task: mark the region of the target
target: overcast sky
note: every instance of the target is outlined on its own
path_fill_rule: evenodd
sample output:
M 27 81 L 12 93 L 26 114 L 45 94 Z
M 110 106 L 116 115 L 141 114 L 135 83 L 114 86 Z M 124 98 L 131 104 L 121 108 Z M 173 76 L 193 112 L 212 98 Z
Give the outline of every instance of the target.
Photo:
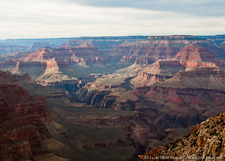
M 225 0 L 0 0 L 0 39 L 13 38 L 46 38 L 67 37 L 90 36 L 115 36 L 119 35 L 123 36 L 128 35 L 172 35 L 176 34 L 191 35 L 206 35 L 225 34 Z

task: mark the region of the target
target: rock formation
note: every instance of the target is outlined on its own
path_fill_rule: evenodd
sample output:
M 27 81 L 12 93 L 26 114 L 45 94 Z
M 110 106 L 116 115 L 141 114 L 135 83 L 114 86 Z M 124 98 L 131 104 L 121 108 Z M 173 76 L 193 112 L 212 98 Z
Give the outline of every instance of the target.
M 136 87 L 140 87 L 153 85 L 154 83 L 161 82 L 171 77 L 178 72 L 185 69 L 185 68 L 179 61 L 169 60 L 165 60 L 161 59 L 163 60 L 158 60 L 154 63 L 150 65 L 142 66 L 139 73 L 138 72 L 138 76 L 137 76 L 131 80 L 131 84 L 132 84 Z
M 173 160 L 180 160 L 184 161 L 189 159 L 190 160 L 207 160 L 205 161 L 214 160 L 224 160 L 225 156 L 225 151 L 224 147 L 225 141 L 225 137 L 224 139 L 225 134 L 224 132 L 225 126 L 224 121 L 225 123 L 225 113 L 222 113 L 210 118 L 195 126 L 194 126 L 189 134 L 179 139 L 175 142 L 168 144 L 169 145 L 159 147 L 148 152 L 141 156 L 140 155 L 140 160 L 142 161 L 153 160 L 157 160 L 157 158 L 168 160 L 168 159 Z
M 18 84 L 16 77 L 9 73 L 0 71 L 0 135 L 0 154 L 1 160 L 5 161 L 10 160 L 32 160 L 36 158 L 42 158 L 47 155 L 53 160 L 59 160 L 63 159 L 54 155 L 51 149 L 47 148 L 46 142 L 52 140 L 52 138 L 44 122 L 50 122 L 52 119 L 51 114 L 47 108 L 46 109 L 45 100 L 43 96 L 31 96 L 29 92 L 23 89 L 20 84 Z
M 124 43 L 114 49 L 113 52 L 116 55 L 129 56 L 133 56 L 133 58 L 142 57 L 148 58 L 149 60 L 154 61 L 160 59 L 166 59 L 171 58 L 184 47 L 194 42 L 195 41 L 205 41 L 192 36 L 153 36 L 151 37 L 150 37 L 146 40 L 141 40 L 134 42 L 125 41 Z

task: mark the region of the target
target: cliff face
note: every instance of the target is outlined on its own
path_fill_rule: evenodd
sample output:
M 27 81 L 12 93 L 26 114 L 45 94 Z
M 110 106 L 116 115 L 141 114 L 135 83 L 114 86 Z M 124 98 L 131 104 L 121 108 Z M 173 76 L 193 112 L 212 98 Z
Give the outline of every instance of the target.
M 94 57 L 97 57 L 102 54 L 96 47 L 88 46 L 79 46 L 77 47 L 64 47 L 52 50 L 49 54 L 46 54 L 44 58 L 46 59 L 50 59 L 55 58 L 58 64 L 68 63 L 71 62 L 73 57 L 76 56 L 79 60 L 79 58 L 83 58 L 86 61 L 95 61 L 96 58 Z
M 215 49 L 214 51 L 214 47 L 207 44 L 206 46 L 204 43 L 195 42 L 185 47 L 172 58 L 172 60 L 175 60 L 180 61 L 181 64 L 187 68 L 193 69 L 196 67 L 203 67 L 220 66 L 222 67 L 225 66 L 225 63 L 221 60 L 217 60 L 214 55 L 216 55 L 216 53 L 218 53 Z
M 129 56 L 133 56 L 134 58 L 139 57 L 145 57 L 153 59 L 151 60 L 166 59 L 171 58 L 185 46 L 190 44 L 195 41 L 204 41 L 193 36 L 158 36 L 152 37 L 150 37 L 146 40 L 141 40 L 134 42 L 125 41 L 124 43 L 114 49 L 113 52 L 116 55 Z
M 158 85 L 160 86 L 178 88 L 199 88 L 212 89 L 225 90 L 224 83 L 225 85 L 225 75 L 223 69 L 219 67 L 215 67 L 211 66 L 213 67 L 207 67 L 195 68 L 194 70 L 188 71 L 181 71 L 177 73 L 171 78 L 166 80 Z
M 164 81 L 166 79 L 170 78 L 170 76 L 160 75 L 155 74 L 151 74 L 144 72 L 140 72 L 138 75 L 138 76 L 131 80 L 131 83 L 136 87 L 140 87 L 153 85 L 155 83 Z
M 206 48 L 197 43 L 193 43 L 193 44 L 187 46 L 183 48 L 180 52 L 175 55 L 173 59 L 175 60 L 179 60 L 194 61 L 198 62 L 201 61 L 211 62 L 211 61 L 215 60 L 215 58 L 213 54 Z
M 72 57 L 76 56 L 78 58 L 82 58 L 87 61 L 91 61 L 92 60 L 94 61 L 96 56 L 101 55 L 101 53 L 97 48 L 90 46 L 80 46 L 76 47 L 63 47 L 55 49 L 52 49 L 48 47 L 46 48 L 39 49 L 38 51 L 31 54 L 25 56 L 20 59 L 20 60 L 24 62 L 35 61 L 47 60 L 55 58 L 58 64 L 62 64 L 71 62 Z
M 140 160 L 155 160 L 157 159 L 152 159 L 150 158 L 154 158 L 162 156 L 165 156 L 170 157 L 171 160 L 180 160 L 184 161 L 188 159 L 201 160 L 224 160 L 225 156 L 225 150 L 224 143 L 225 145 L 225 140 L 224 136 L 225 136 L 224 130 L 225 126 L 224 122 L 225 120 L 225 113 L 222 113 L 218 115 L 210 118 L 200 124 L 199 124 L 192 128 L 191 132 L 187 135 L 172 143 L 165 146 L 162 146 L 152 150 L 143 155 Z
M 136 90 L 132 91 L 135 94 L 142 93 L 142 95 L 144 91 L 144 97 L 146 101 L 156 102 L 157 104 L 161 104 L 162 108 L 158 110 L 163 111 L 167 111 L 165 112 L 172 114 L 170 115 L 185 116 L 189 116 L 187 115 L 196 116 L 203 115 L 204 117 L 208 117 L 212 115 L 212 114 L 216 114 L 222 112 L 223 112 L 225 103 L 223 99 L 225 95 L 224 91 L 209 89 L 205 89 L 183 88 L 175 88 L 167 87 L 153 86 L 155 87 L 145 88 L 139 88 L 139 91 Z M 182 114 L 180 111 L 182 108 Z
M 115 56 L 121 56 L 123 60 L 131 60 L 135 61 L 136 58 L 141 59 L 149 62 L 153 62 L 159 59 L 169 59 L 173 58 L 175 60 L 180 59 L 184 59 L 187 61 L 194 61 L 198 62 L 200 61 L 211 62 L 215 62 L 215 57 L 220 58 L 224 58 L 224 50 L 222 46 L 218 46 L 215 44 L 211 44 L 210 41 L 192 36 L 153 36 L 145 40 L 140 40 L 133 42 L 126 41 L 122 44 L 114 48 L 111 53 L 114 53 Z
M 49 54 L 51 50 L 50 48 L 44 48 L 40 49 L 37 51 L 33 53 L 23 56 L 21 59 L 22 62 L 26 62 L 37 61 L 44 60 L 44 56 Z
M 46 126 L 45 127 L 45 122 L 48 122 L 52 120 L 51 115 L 46 106 L 44 97 L 40 96 L 31 96 L 29 92 L 23 89 L 20 84 L 17 84 L 17 80 L 13 76 L 8 73 L 0 71 L 0 134 L 0 154 L 1 160 L 16 160 L 33 159 L 38 156 L 39 157 L 46 155 L 52 154 L 51 150 L 47 148 L 44 142 L 52 138 Z
M 185 68 L 179 61 L 165 60 L 159 60 L 157 61 L 151 65 L 146 65 L 141 67 L 140 71 L 136 77 L 131 80 L 131 83 L 136 87 L 140 87 L 153 85 L 154 83 L 161 82 L 172 77 L 173 75 L 181 70 L 184 70 Z
M 36 81 L 39 85 L 40 84 L 44 86 L 49 85 L 54 85 L 56 83 L 61 83 L 70 82 L 70 80 L 72 84 L 72 82 L 76 83 L 78 82 L 77 79 L 73 78 L 70 78 L 66 75 L 65 75 L 61 72 L 59 67 L 56 61 L 55 62 L 55 58 L 52 59 L 47 61 L 45 61 L 46 65 L 46 67 L 45 72 L 36 79 Z

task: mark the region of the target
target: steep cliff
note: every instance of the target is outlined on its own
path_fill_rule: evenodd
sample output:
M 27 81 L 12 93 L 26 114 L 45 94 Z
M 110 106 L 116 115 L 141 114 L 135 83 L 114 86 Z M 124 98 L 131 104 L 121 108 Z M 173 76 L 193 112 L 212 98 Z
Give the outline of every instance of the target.
M 70 78 L 66 75 L 65 75 L 61 72 L 59 67 L 56 61 L 55 62 L 55 58 L 52 59 L 44 62 L 46 62 L 46 67 L 45 72 L 36 79 L 36 82 L 44 86 L 49 85 L 53 85 L 57 83 L 62 83 L 69 82 L 78 83 L 78 80 L 75 78 Z
M 171 58 L 184 47 L 194 42 L 195 41 L 205 41 L 192 36 L 153 36 L 151 37 L 150 37 L 146 40 L 139 40 L 135 42 L 132 42 L 126 41 L 122 44 L 114 49 L 113 52 L 116 55 L 129 56 L 133 56 L 133 60 L 137 57 L 143 57 L 147 58 L 152 61 L 154 61 L 160 59 L 166 59 Z
M 52 139 L 51 135 L 48 130 L 45 124 L 47 122 L 51 122 L 52 118 L 50 113 L 45 104 L 45 100 L 43 96 L 31 96 L 29 92 L 23 89 L 19 83 L 18 85 L 18 80 L 14 76 L 9 73 L 4 72 L 0 71 L 0 135 L 0 154 L 1 160 L 5 161 L 12 160 L 31 160 L 39 158 L 39 160 L 44 158 L 46 155 L 49 156 L 49 159 L 61 160 L 62 158 L 55 156 L 50 148 L 47 148 L 48 145 L 46 143 Z
M 158 60 L 154 62 L 154 63 L 150 65 L 146 65 L 141 67 L 139 72 L 137 76 L 131 80 L 131 82 L 135 87 L 139 87 L 148 86 L 152 85 L 157 82 L 161 82 L 171 77 L 178 72 L 185 69 L 185 68 L 179 61 L 169 60 L 165 60 L 161 59 L 163 60 Z
M 175 60 L 180 61 L 181 64 L 187 68 L 190 68 L 187 70 L 190 70 L 196 67 L 206 67 L 215 66 L 217 65 L 222 67 L 225 65 L 223 61 L 216 59 L 214 55 L 218 52 L 216 52 L 210 47 L 209 46 L 205 46 L 205 43 L 204 43 L 195 42 L 185 47 L 172 58 L 172 60 Z
M 194 70 L 188 71 L 181 71 L 175 74 L 172 78 L 168 79 L 161 83 L 156 85 L 167 87 L 180 88 L 199 88 L 212 89 L 225 90 L 225 75 L 223 69 L 219 67 L 215 67 L 211 66 L 213 67 L 205 67 L 195 68 Z
M 192 128 L 191 132 L 187 135 L 172 143 L 165 146 L 162 146 L 152 150 L 146 153 L 142 156 L 140 156 L 140 160 L 146 161 L 147 160 L 157 160 L 157 158 L 168 160 L 168 159 L 173 160 L 180 160 L 184 161 L 189 159 L 192 160 L 224 160 L 225 156 L 225 146 L 224 148 L 225 141 L 225 137 L 224 139 L 225 134 L 224 132 L 225 126 L 224 121 L 225 123 L 225 113 L 222 113 L 218 115 L 210 118 L 200 124 L 199 124 Z

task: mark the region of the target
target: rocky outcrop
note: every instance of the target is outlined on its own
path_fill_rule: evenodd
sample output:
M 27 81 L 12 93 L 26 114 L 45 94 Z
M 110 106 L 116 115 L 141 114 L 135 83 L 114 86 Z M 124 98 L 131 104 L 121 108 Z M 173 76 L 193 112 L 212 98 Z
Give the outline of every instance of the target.
M 225 113 L 222 113 L 218 115 L 210 118 L 200 124 L 199 124 L 192 128 L 191 132 L 187 135 L 172 143 L 165 146 L 162 146 L 152 150 L 148 152 L 142 156 L 140 156 L 140 160 L 157 160 L 157 158 L 164 159 L 176 160 L 180 160 L 184 161 L 189 159 L 192 160 L 224 160 L 225 156 L 225 151 L 224 147 L 225 141 L 224 135 L 225 136 L 224 132 L 225 124 L 224 125 L 225 117 Z M 163 156 L 168 158 L 162 158 Z
M 187 46 L 183 48 L 180 52 L 175 55 L 173 59 L 176 60 L 181 60 L 192 61 L 199 62 L 203 61 L 207 62 L 211 62 L 216 59 L 215 58 L 213 54 L 206 48 L 197 43 L 193 43 L 193 44 Z
M 76 47 L 63 47 L 56 49 L 54 49 L 48 53 L 45 53 L 43 58 L 44 60 L 51 59 L 55 58 L 55 59 L 59 65 L 62 64 L 73 62 L 75 55 L 78 58 L 82 58 L 86 61 L 96 61 L 96 57 L 97 57 L 102 54 L 96 47 L 88 46 L 80 46 Z M 76 62 L 75 60 L 74 62 Z
M 165 80 L 166 79 L 172 78 L 170 77 L 172 76 L 160 75 L 155 74 L 151 74 L 144 72 L 140 72 L 137 77 L 136 77 L 131 80 L 131 84 L 132 84 L 136 87 L 150 86 L 158 82 L 161 82 Z
M 45 100 L 43 96 L 31 96 L 30 93 L 22 88 L 21 85 L 16 83 L 17 78 L 9 73 L 4 72 L 0 71 L 0 154 L 1 160 L 5 161 L 10 160 L 33 160 L 36 156 L 40 157 L 46 155 L 52 154 L 51 149 L 48 149 L 44 143 L 47 140 L 52 139 L 52 138 L 46 126 L 45 127 L 45 122 L 50 122 L 52 119 L 51 114 L 47 108 L 46 109 Z M 58 156 L 51 155 L 56 158 Z
M 87 89 L 83 88 L 82 88 L 75 93 L 79 96 L 79 100 L 88 104 L 93 105 L 98 108 L 110 108 L 116 110 L 126 110 L 130 111 L 131 110 L 135 110 L 135 102 L 137 101 L 137 97 L 130 93 L 128 93 L 122 90 L 120 93 L 114 91 L 118 90 L 116 89 L 111 91 L 104 90 L 100 91 L 96 90 L 90 91 L 88 93 Z
M 29 121 L 31 119 L 28 117 L 24 118 L 23 114 L 27 113 L 34 114 L 40 114 L 46 116 L 46 111 L 40 111 L 41 109 L 37 111 L 33 110 L 29 104 L 20 104 L 21 100 L 19 98 L 23 97 L 21 98 L 27 97 L 27 93 L 24 92 L 21 88 L 16 85 L 1 85 L 1 96 L 5 95 L 7 90 L 8 91 L 12 91 L 11 96 L 7 95 L 6 96 L 6 97 L 1 99 L 1 111 L 1 153 L 1 157 L 3 160 L 8 158 L 11 154 L 15 153 L 14 155 L 19 157 L 30 158 L 33 152 L 30 150 L 35 148 L 35 144 L 30 144 L 28 143 L 36 142 L 36 144 L 40 146 L 40 140 L 37 139 L 37 138 L 39 134 L 37 127 L 39 126 L 26 126 L 26 124 L 24 124 L 20 125 L 16 118 L 23 122 L 28 121 L 27 125 L 35 123 L 31 120 L 33 120 L 38 123 L 40 128 L 44 125 L 41 122 L 40 117 L 36 116 Z M 8 104 L 11 102 L 10 101 L 6 99 L 15 99 L 13 103 L 15 104 Z M 18 101 L 18 108 L 16 105 L 16 101 Z M 9 158 L 12 160 L 15 158 Z M 37 149 L 39 147 L 37 146 L 36 146 Z M 22 94 L 24 95 L 26 96 L 22 96 Z M 19 116 L 19 114 L 21 115 L 23 116 Z M 37 104 L 40 104 L 41 102 Z M 18 116 L 15 115 L 18 114 Z M 41 146 L 40 149 L 41 151 Z
M 224 62 L 221 61 L 216 59 L 213 53 L 218 53 L 213 50 L 212 49 L 209 45 L 205 45 L 204 43 L 195 42 L 185 47 L 172 58 L 172 60 L 175 60 L 180 61 L 181 64 L 187 68 L 193 69 L 196 67 L 206 67 L 215 66 L 217 65 L 222 67 L 224 66 Z
M 78 63 L 82 61 L 96 61 L 101 60 L 97 57 L 102 54 L 97 48 L 90 46 L 79 46 L 77 47 L 64 47 L 53 49 L 52 49 L 49 47 L 43 48 L 31 54 L 26 55 L 19 59 L 19 62 L 32 62 L 47 61 L 53 59 L 55 59 L 58 65 L 64 65 L 70 63 Z
M 185 67 L 178 61 L 166 60 L 159 60 L 157 61 L 151 65 L 146 65 L 141 67 L 140 70 L 140 71 L 136 77 L 131 80 L 131 84 L 132 84 L 136 87 L 140 87 L 153 85 L 154 83 L 161 82 L 172 77 L 174 74 L 182 70 L 184 70 Z
M 70 78 L 66 75 L 65 75 L 61 72 L 59 67 L 56 61 L 55 62 L 55 58 L 52 59 L 47 61 L 46 62 L 46 67 L 45 72 L 36 79 L 36 81 L 39 85 L 40 84 L 44 86 L 49 85 L 54 85 L 56 83 L 75 82 L 77 83 L 78 82 L 76 78 Z
M 39 49 L 38 51 L 31 54 L 26 55 L 20 59 L 22 62 L 27 62 L 38 61 L 45 60 L 45 55 L 46 55 L 50 54 L 51 50 L 51 48 L 41 48 L 43 49 Z

